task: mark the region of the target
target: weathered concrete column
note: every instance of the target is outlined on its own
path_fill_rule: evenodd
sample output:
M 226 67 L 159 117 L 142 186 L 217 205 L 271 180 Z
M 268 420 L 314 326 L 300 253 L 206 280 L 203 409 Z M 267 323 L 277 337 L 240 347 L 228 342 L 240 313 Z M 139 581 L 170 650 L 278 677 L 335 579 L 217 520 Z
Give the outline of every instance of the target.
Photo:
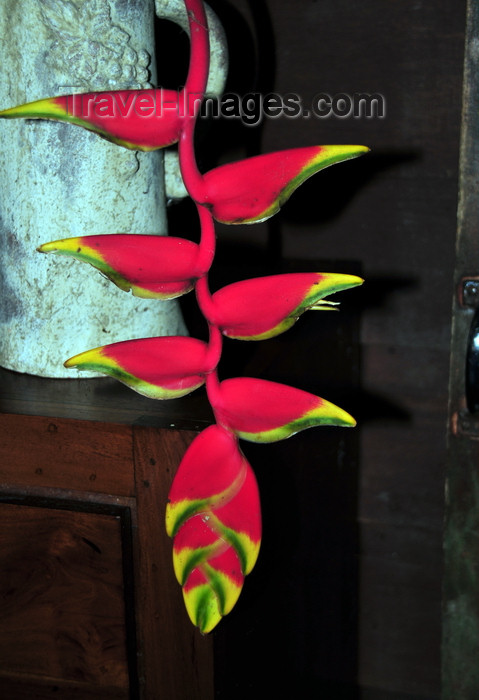
M 119 290 L 86 264 L 35 252 L 38 244 L 59 238 L 100 233 L 145 233 L 166 234 L 163 152 L 143 153 L 119 148 L 76 126 L 46 121 L 0 121 L 0 365 L 16 371 L 51 377 L 73 377 L 87 374 L 62 368 L 64 359 L 83 350 L 124 339 L 186 332 L 177 303 L 138 299 Z M 144 88 L 157 83 L 154 65 L 154 1 L 150 0 L 3 0 L 0 4 L 0 107 L 5 108 L 46 97 L 77 92 L 127 88 Z

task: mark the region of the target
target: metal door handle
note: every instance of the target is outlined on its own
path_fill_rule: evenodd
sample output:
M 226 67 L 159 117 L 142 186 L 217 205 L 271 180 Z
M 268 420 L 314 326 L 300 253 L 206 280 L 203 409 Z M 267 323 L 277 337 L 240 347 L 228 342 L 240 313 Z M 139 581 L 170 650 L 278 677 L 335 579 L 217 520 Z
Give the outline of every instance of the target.
M 470 413 L 475 413 L 479 411 L 479 309 L 475 311 L 472 321 L 468 338 L 466 357 L 465 380 L 465 390 L 467 407 Z

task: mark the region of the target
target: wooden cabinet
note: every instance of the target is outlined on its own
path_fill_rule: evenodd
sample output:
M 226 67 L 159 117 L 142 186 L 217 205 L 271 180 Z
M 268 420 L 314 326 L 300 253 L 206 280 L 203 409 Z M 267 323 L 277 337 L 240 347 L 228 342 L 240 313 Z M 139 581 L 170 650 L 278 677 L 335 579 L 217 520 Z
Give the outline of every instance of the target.
M 144 699 L 207 700 L 213 697 L 211 638 L 202 637 L 189 622 L 172 568 L 171 543 L 164 530 L 164 511 L 170 483 L 180 459 L 195 431 L 57 417 L 1 413 L 0 418 L 0 652 L 0 694 L 6 698 Z M 9 380 L 46 386 L 60 387 L 55 381 L 5 375 Z M 67 412 L 58 403 L 51 413 Z M 8 389 L 3 400 L 9 402 Z

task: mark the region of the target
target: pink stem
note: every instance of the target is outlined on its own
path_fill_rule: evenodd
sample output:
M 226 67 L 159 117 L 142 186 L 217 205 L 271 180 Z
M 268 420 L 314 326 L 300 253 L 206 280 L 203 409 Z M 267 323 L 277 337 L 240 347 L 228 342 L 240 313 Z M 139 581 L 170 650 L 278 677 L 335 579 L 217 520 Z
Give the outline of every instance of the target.
M 214 258 L 216 247 L 216 235 L 213 218 L 211 212 L 204 206 L 197 204 L 197 209 L 200 222 L 201 236 L 199 245 L 198 268 L 206 271 L 210 269 Z
M 223 336 L 219 329 L 211 320 L 214 309 L 213 300 L 209 288 L 207 274 L 205 276 L 197 280 L 195 287 L 196 294 L 199 307 L 208 324 L 209 331 L 208 354 L 208 366 L 213 369 L 212 374 L 216 374 L 216 369 L 221 357 L 222 352 Z
M 215 326 L 209 324 L 209 334 L 210 334 L 208 346 L 208 364 L 213 370 L 215 374 L 221 357 L 222 351 L 222 346 L 223 340 L 222 335 L 219 329 Z
M 221 426 L 221 421 L 219 421 L 216 412 L 215 407 L 221 405 L 221 396 L 220 383 L 216 369 L 206 375 L 206 379 L 205 386 L 209 402 L 212 408 L 216 423 Z M 230 432 L 238 442 L 238 437 L 231 431 Z M 222 426 L 228 430 L 231 430 L 226 426 Z
M 190 59 L 188 75 L 182 96 L 185 104 L 184 123 L 179 143 L 179 157 L 182 176 L 189 195 L 196 202 L 201 228 L 200 253 L 200 261 L 208 271 L 215 255 L 216 239 L 213 218 L 209 210 L 200 204 L 205 201 L 204 180 L 197 166 L 194 145 L 194 130 L 201 102 L 205 94 L 209 69 L 209 39 L 207 21 L 202 0 L 185 0 L 190 29 Z M 218 327 L 209 321 L 213 311 L 213 300 L 209 289 L 207 274 L 196 282 L 196 293 L 199 307 L 208 322 L 209 332 L 208 354 L 209 358 L 208 365 L 213 368 L 206 378 L 206 386 L 208 397 L 213 409 L 219 398 L 219 381 L 216 369 L 221 357 L 222 349 L 222 335 Z
M 208 365 L 213 370 L 206 375 L 206 389 L 209 402 L 214 412 L 219 399 L 219 381 L 217 371 L 217 367 L 221 358 L 223 339 L 222 334 L 218 327 L 208 320 L 208 312 L 212 305 L 212 298 L 209 289 L 206 275 L 197 281 L 196 286 L 196 293 L 199 306 L 203 314 L 208 321 L 209 334 L 208 353 Z
M 196 295 L 199 307 L 203 315 L 209 324 L 210 332 L 210 341 L 211 339 L 211 328 L 215 327 L 211 319 L 213 318 L 214 308 L 213 300 L 209 288 L 207 275 L 206 275 L 197 280 L 195 287 Z
M 187 11 L 190 30 L 190 57 L 188 74 L 185 86 L 185 90 L 187 97 L 191 96 L 195 97 L 202 98 L 206 90 L 209 68 L 209 37 L 207 20 L 202 0 L 185 0 L 185 6 Z
M 194 132 L 196 116 L 187 116 L 185 119 L 179 142 L 179 159 L 181 172 L 186 189 L 191 198 L 196 202 L 202 202 L 205 200 L 204 183 L 203 178 L 197 167 L 194 146 Z
M 216 417 L 215 407 L 219 404 L 221 400 L 220 393 L 220 384 L 216 368 L 215 370 L 206 375 L 206 381 L 205 383 L 208 400 L 212 408 L 215 415 L 215 421 Z
M 194 132 L 197 115 L 206 90 L 209 68 L 209 36 L 206 15 L 201 0 L 185 0 L 185 5 L 188 15 L 190 30 L 190 59 L 187 80 L 181 96 L 183 101 L 184 111 L 184 124 L 179 143 L 179 154 L 182 176 L 187 190 L 192 199 L 198 202 L 204 201 L 204 186 L 202 176 L 197 167 L 194 146 Z

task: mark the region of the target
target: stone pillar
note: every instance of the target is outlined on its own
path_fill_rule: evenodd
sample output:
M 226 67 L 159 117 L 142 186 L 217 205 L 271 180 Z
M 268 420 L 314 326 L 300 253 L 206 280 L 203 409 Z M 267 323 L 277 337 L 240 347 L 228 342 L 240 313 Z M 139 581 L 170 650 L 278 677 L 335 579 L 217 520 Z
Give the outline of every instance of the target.
M 16 371 L 49 377 L 84 377 L 86 373 L 63 369 L 64 359 L 84 350 L 128 338 L 187 333 L 176 301 L 141 300 L 119 290 L 90 266 L 60 257 L 37 254 L 36 247 L 44 242 L 67 237 L 104 233 L 140 233 L 167 234 L 163 152 L 143 153 L 120 148 L 79 127 L 50 121 L 0 120 L 0 366 Z M 154 1 L 150 0 L 2 0 L 0 7 L 0 107 L 5 108 L 46 97 L 79 92 L 148 87 L 156 84 L 154 53 Z

